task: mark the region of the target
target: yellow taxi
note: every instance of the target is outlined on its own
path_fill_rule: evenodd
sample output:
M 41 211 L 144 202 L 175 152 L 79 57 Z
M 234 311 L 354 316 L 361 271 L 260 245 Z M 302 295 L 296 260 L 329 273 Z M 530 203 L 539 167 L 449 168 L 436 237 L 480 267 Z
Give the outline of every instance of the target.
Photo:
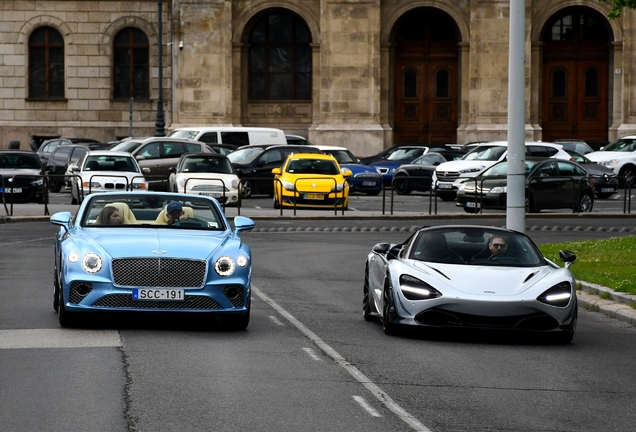
M 351 177 L 352 173 L 348 168 L 341 169 L 337 161 L 332 155 L 324 154 L 298 153 L 289 156 L 281 168 L 273 168 L 274 180 L 274 208 L 288 207 L 307 208 L 330 208 L 347 209 L 348 203 L 349 187 L 345 177 Z

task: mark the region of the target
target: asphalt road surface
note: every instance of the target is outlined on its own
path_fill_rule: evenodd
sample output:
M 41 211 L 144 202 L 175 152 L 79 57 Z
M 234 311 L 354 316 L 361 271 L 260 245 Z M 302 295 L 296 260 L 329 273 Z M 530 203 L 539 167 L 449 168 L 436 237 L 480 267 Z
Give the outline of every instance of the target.
M 578 331 L 571 345 L 552 346 L 541 339 L 476 332 L 467 333 L 411 331 L 396 337 L 385 336 L 379 323 L 363 321 L 361 311 L 364 259 L 375 242 L 404 240 L 418 220 L 257 220 L 257 230 L 241 234 L 253 250 L 254 263 L 252 320 L 246 332 L 231 332 L 184 317 L 106 316 L 94 320 L 85 330 L 60 329 L 52 306 L 52 267 L 54 226 L 46 222 L 0 224 L 0 283 L 0 431 L 234 431 L 246 429 L 262 431 L 633 431 L 636 418 L 630 402 L 636 394 L 636 370 L 632 367 L 636 352 L 636 329 L 601 314 L 580 310 Z M 585 230 L 553 230 L 547 228 L 527 232 L 538 243 L 633 234 L 627 231 Z M 601 219 L 585 221 L 595 228 L 613 223 Z M 501 216 L 478 222 L 502 225 Z M 427 224 L 442 224 L 448 220 L 426 220 Z M 615 219 L 624 226 L 634 219 Z

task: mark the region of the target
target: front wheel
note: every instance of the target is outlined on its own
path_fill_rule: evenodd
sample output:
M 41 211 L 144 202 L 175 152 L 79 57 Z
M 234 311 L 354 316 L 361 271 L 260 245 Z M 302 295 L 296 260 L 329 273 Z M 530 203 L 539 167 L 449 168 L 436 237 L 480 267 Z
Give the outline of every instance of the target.
M 365 321 L 371 321 L 372 319 L 370 301 L 370 296 L 368 284 L 368 269 L 369 268 L 365 269 L 365 274 L 363 290 L 363 317 Z
M 249 198 L 252 196 L 253 192 L 252 182 L 248 180 L 240 180 L 239 191 L 240 189 L 241 197 L 244 198 Z
M 66 309 L 65 304 L 63 292 L 63 284 L 62 280 L 59 280 L 59 301 L 58 316 L 58 320 L 61 326 L 67 328 L 72 328 L 78 326 L 78 319 L 75 313 L 70 312 Z
M 399 176 L 394 179 L 393 186 L 397 194 L 402 195 L 409 195 L 411 191 L 409 187 L 408 180 L 405 176 Z
M 49 192 L 56 193 L 60 192 L 60 191 L 62 187 L 62 182 L 61 178 L 49 178 L 48 185 Z
M 383 330 L 386 335 L 395 335 L 397 332 L 397 325 L 391 321 L 389 316 L 390 312 L 390 284 L 388 280 L 385 283 L 385 287 L 383 291 L 383 313 L 382 322 Z
M 242 315 L 227 317 L 226 320 L 227 325 L 230 330 L 234 330 L 239 331 L 245 330 L 248 326 L 250 320 L 250 316 L 251 302 L 247 309 L 246 314 Z
M 591 212 L 593 207 L 593 199 L 590 194 L 584 193 L 586 194 L 581 195 L 579 202 L 579 212 L 583 213 L 587 212 Z
M 619 176 L 620 180 L 626 188 L 629 187 L 634 187 L 635 183 L 636 172 L 636 168 L 632 165 L 626 165 L 619 171 Z

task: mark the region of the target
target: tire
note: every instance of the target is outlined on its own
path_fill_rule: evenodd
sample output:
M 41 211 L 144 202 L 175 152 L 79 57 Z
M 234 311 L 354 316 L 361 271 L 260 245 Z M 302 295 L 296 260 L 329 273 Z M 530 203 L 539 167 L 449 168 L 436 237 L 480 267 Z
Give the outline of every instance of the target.
M 78 318 L 74 313 L 70 312 L 66 309 L 64 300 L 63 291 L 63 283 L 61 279 L 59 282 L 59 299 L 58 320 L 61 326 L 67 328 L 72 328 L 77 327 L 78 323 Z
M 540 209 L 536 208 L 534 202 L 534 200 L 532 196 L 526 196 L 525 201 L 526 213 L 536 213 L 540 212 Z
M 48 184 L 48 188 L 50 192 L 55 193 L 59 193 L 62 188 L 62 183 L 61 178 L 50 178 Z
M 273 208 L 276 209 L 280 209 L 280 206 L 276 197 L 274 197 L 273 200 Z
M 249 324 L 250 318 L 251 300 L 247 310 L 247 311 L 244 315 L 232 316 L 226 318 L 226 322 L 228 329 L 236 331 L 241 331 L 246 330 Z
M 398 195 L 409 195 L 411 191 L 411 190 L 408 183 L 408 179 L 404 176 L 396 176 L 393 182 L 393 187 L 395 191 Z
M 397 332 L 397 325 L 391 322 L 389 317 L 390 303 L 389 296 L 390 287 L 390 283 L 388 279 L 385 282 L 385 286 L 383 292 L 384 299 L 383 304 L 383 311 L 382 324 L 383 330 L 386 335 L 395 335 Z
M 374 320 L 371 314 L 371 307 L 369 302 L 370 296 L 368 286 L 368 268 L 365 268 L 365 274 L 363 290 L 363 317 L 366 322 Z
M 636 168 L 632 165 L 624 165 L 619 172 L 619 181 L 626 187 L 634 187 L 635 183 L 636 172 Z
M 456 198 L 456 192 L 439 192 L 438 190 L 437 195 L 442 201 L 454 201 Z
M 593 208 L 593 198 L 590 194 L 586 193 L 582 194 L 579 200 L 579 204 L 578 208 L 579 212 L 584 213 L 591 212 Z
M 53 281 L 54 288 L 53 303 L 53 308 L 55 312 L 59 312 L 60 296 L 60 285 L 58 280 L 57 257 L 56 255 L 55 259 Z
M 253 189 L 252 182 L 248 180 L 240 180 L 239 191 L 240 189 L 241 197 L 244 198 L 249 198 L 251 197 L 253 193 Z

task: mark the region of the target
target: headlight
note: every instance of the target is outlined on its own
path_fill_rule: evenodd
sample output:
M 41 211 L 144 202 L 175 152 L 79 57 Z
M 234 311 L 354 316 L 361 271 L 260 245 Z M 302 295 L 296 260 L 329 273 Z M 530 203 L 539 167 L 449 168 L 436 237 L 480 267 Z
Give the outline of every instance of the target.
M 44 180 L 43 178 L 39 178 L 30 182 L 31 185 L 36 186 L 42 186 L 44 182 Z
M 83 182 L 82 184 L 83 188 L 100 188 L 101 186 L 101 184 L 97 182 Z
M 460 174 L 472 173 L 479 172 L 484 168 L 482 167 L 475 167 L 473 168 L 468 168 L 460 170 L 459 171 Z
M 332 187 L 331 191 L 333 192 L 335 191 L 339 192 L 342 191 L 344 187 L 344 183 L 340 184 L 338 184 L 333 187 Z
M 426 300 L 441 297 L 441 293 L 425 282 L 419 279 L 409 275 L 401 275 L 399 280 L 402 293 L 407 300 Z
M 243 256 L 238 256 L 236 261 L 238 266 L 243 267 L 247 266 L 248 262 L 248 261 L 247 257 Z
M 597 162 L 601 165 L 606 166 L 611 166 L 619 164 L 619 160 L 617 159 L 612 159 L 614 160 L 601 161 Z
M 234 189 L 238 189 L 239 183 L 240 182 L 236 179 L 235 179 L 231 181 L 231 188 Z
M 546 291 L 537 298 L 537 300 L 545 304 L 553 306 L 561 307 L 565 307 L 569 304 L 571 297 L 572 290 L 570 282 L 562 282 L 556 285 L 555 285 Z
M 289 191 L 294 191 L 295 189 L 294 185 L 293 183 L 285 182 L 281 182 L 284 189 L 288 190 Z
M 230 257 L 226 256 L 221 256 L 223 257 L 218 258 L 214 266 L 216 272 L 221 276 L 227 277 L 233 274 L 235 268 L 234 261 Z
M 145 183 L 133 183 L 133 188 L 136 189 L 147 189 L 147 187 Z
M 103 262 L 101 258 L 98 254 L 94 253 L 87 253 L 82 259 L 82 267 L 86 272 L 91 273 L 96 273 L 101 270 L 103 266 Z
M 490 190 L 491 193 L 507 193 L 507 186 L 498 186 L 500 187 L 495 187 Z
M 70 252 L 67 258 L 70 263 L 76 263 L 79 259 L 79 254 L 76 252 Z

